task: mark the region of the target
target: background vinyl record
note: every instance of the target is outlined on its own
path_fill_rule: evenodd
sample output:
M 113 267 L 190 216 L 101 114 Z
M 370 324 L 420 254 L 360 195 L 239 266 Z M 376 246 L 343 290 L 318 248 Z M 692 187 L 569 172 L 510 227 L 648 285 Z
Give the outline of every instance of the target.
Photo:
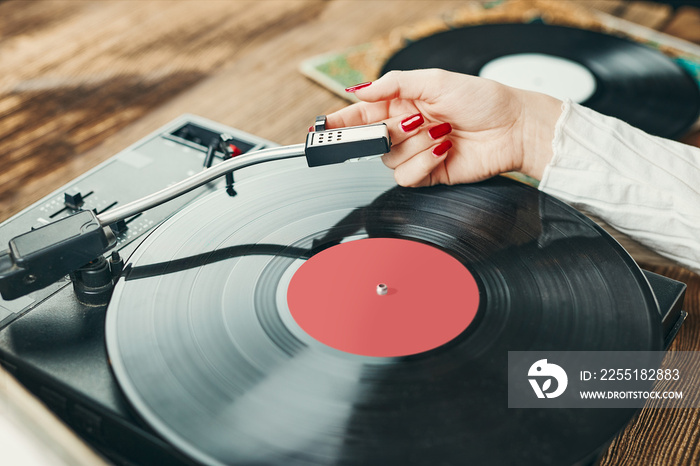
M 567 87 L 570 98 L 601 113 L 618 118 L 654 135 L 673 138 L 683 136 L 698 118 L 700 111 L 700 91 L 697 84 L 688 73 L 668 57 L 655 50 L 625 39 L 592 31 L 537 23 L 523 24 L 496 24 L 473 26 L 442 32 L 409 44 L 388 60 L 382 71 L 438 68 L 479 76 L 487 66 L 506 57 L 512 61 L 497 73 L 507 81 L 517 75 L 524 75 L 524 87 L 561 97 L 556 90 Z M 538 54 L 534 61 L 514 62 L 523 54 Z M 557 62 L 543 57 L 558 59 L 560 65 L 548 66 L 548 62 Z M 571 79 L 570 71 L 583 79 Z
M 654 298 L 640 270 L 622 248 L 601 229 L 568 206 L 532 188 L 503 178 L 471 185 L 414 189 L 396 187 L 391 172 L 378 161 L 307 168 L 303 161 L 293 160 L 269 164 L 267 173 L 238 182 L 234 198 L 220 191 L 186 208 L 153 232 L 129 259 L 128 275 L 116 288 L 107 313 L 106 344 L 117 381 L 138 414 L 167 440 L 196 461 L 211 464 L 382 464 L 586 464 L 635 414 L 628 409 L 508 409 L 507 404 L 507 352 L 518 350 L 661 350 L 660 319 Z M 286 292 L 291 281 L 310 260 L 341 246 L 376 239 L 421 244 L 457 260 L 476 280 L 479 307 L 471 324 L 454 339 L 431 350 L 399 357 L 374 357 L 348 353 L 317 341 L 302 330 L 290 315 Z M 328 267 L 330 277 L 344 270 L 344 262 Z M 371 328 L 347 328 L 359 338 Z M 400 319 L 386 338 L 402 333 Z M 409 273 L 420 277 L 425 268 L 416 264 Z M 429 316 L 440 309 L 418 309 Z M 333 313 L 337 307 L 330 301 L 326 311 Z M 441 292 L 432 288 L 410 292 Z

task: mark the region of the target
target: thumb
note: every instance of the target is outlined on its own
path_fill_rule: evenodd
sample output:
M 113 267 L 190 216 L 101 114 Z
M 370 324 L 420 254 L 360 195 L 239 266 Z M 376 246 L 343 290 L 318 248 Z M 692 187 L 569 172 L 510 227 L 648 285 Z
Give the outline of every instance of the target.
M 446 82 L 453 73 L 437 69 L 427 69 L 425 70 L 397 71 L 390 71 L 375 81 L 361 84 L 347 88 L 345 92 L 353 92 L 361 101 L 374 102 L 396 99 L 415 100 L 424 101 L 429 103 L 434 101 L 442 94 Z

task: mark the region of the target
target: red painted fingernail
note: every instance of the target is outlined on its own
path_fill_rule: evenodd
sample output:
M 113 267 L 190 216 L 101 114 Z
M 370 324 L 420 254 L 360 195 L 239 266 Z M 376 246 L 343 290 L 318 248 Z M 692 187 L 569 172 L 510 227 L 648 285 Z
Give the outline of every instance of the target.
M 412 115 L 401 121 L 400 125 L 401 129 L 405 132 L 409 132 L 417 128 L 424 123 L 424 119 L 421 113 L 417 113 Z
M 452 145 L 451 141 L 447 140 L 442 142 L 435 147 L 432 152 L 436 157 L 439 157 L 446 153 L 452 146 Z
M 308 132 L 312 132 L 314 131 L 314 127 L 313 126 L 309 126 L 308 131 Z
M 448 134 L 452 131 L 452 126 L 448 123 L 442 123 L 436 126 L 435 126 L 429 130 L 430 137 L 433 139 L 437 139 Z
M 357 84 L 353 86 L 349 87 L 345 89 L 346 92 L 353 93 L 360 89 L 367 87 L 373 83 L 371 82 L 365 82 L 363 83 Z

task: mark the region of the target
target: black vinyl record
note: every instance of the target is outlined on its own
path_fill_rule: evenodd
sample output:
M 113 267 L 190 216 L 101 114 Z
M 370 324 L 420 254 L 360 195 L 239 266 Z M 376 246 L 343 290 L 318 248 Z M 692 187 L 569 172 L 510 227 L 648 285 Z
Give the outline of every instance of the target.
M 302 160 L 290 160 L 267 165 L 265 173 L 245 179 L 239 175 L 235 198 L 218 191 L 186 208 L 154 231 L 129 259 L 126 279 L 119 282 L 107 312 L 106 345 L 117 381 L 138 414 L 169 442 L 196 461 L 209 464 L 290 465 L 409 464 L 586 464 L 634 416 L 634 409 L 511 409 L 507 408 L 507 351 L 542 350 L 661 350 L 660 316 L 652 293 L 637 265 L 609 235 L 575 210 L 531 187 L 500 177 L 479 184 L 412 189 L 395 186 L 391 172 L 378 161 L 307 168 Z M 371 357 L 339 351 L 310 337 L 288 316 L 287 289 L 296 272 L 307 261 L 340 245 L 371 238 L 397 240 L 431 246 L 455 259 L 472 274 L 478 287 L 478 310 L 472 323 L 453 340 L 428 351 L 400 357 Z M 343 270 L 346 264 L 336 263 L 326 271 L 332 276 Z M 368 328 L 346 329 L 362 335 Z
M 512 55 L 537 53 L 566 59 L 582 65 L 593 75 L 596 84 L 594 93 L 580 103 L 601 113 L 618 118 L 651 134 L 672 138 L 679 137 L 689 130 L 700 114 L 700 90 L 694 79 L 682 68 L 672 60 L 658 51 L 622 38 L 587 30 L 536 23 L 524 24 L 492 24 L 460 28 L 439 33 L 409 44 L 388 60 L 382 71 L 437 68 L 474 75 L 479 75 L 484 66 L 496 59 Z

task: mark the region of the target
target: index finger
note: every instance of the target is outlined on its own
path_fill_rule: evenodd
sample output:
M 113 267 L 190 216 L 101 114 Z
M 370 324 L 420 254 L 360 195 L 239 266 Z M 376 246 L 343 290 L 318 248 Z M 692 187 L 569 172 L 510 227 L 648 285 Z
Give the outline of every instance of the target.
M 366 103 L 368 102 L 358 102 L 326 116 L 326 124 L 329 129 L 370 124 L 377 123 L 389 118 L 389 108 L 386 102 Z

